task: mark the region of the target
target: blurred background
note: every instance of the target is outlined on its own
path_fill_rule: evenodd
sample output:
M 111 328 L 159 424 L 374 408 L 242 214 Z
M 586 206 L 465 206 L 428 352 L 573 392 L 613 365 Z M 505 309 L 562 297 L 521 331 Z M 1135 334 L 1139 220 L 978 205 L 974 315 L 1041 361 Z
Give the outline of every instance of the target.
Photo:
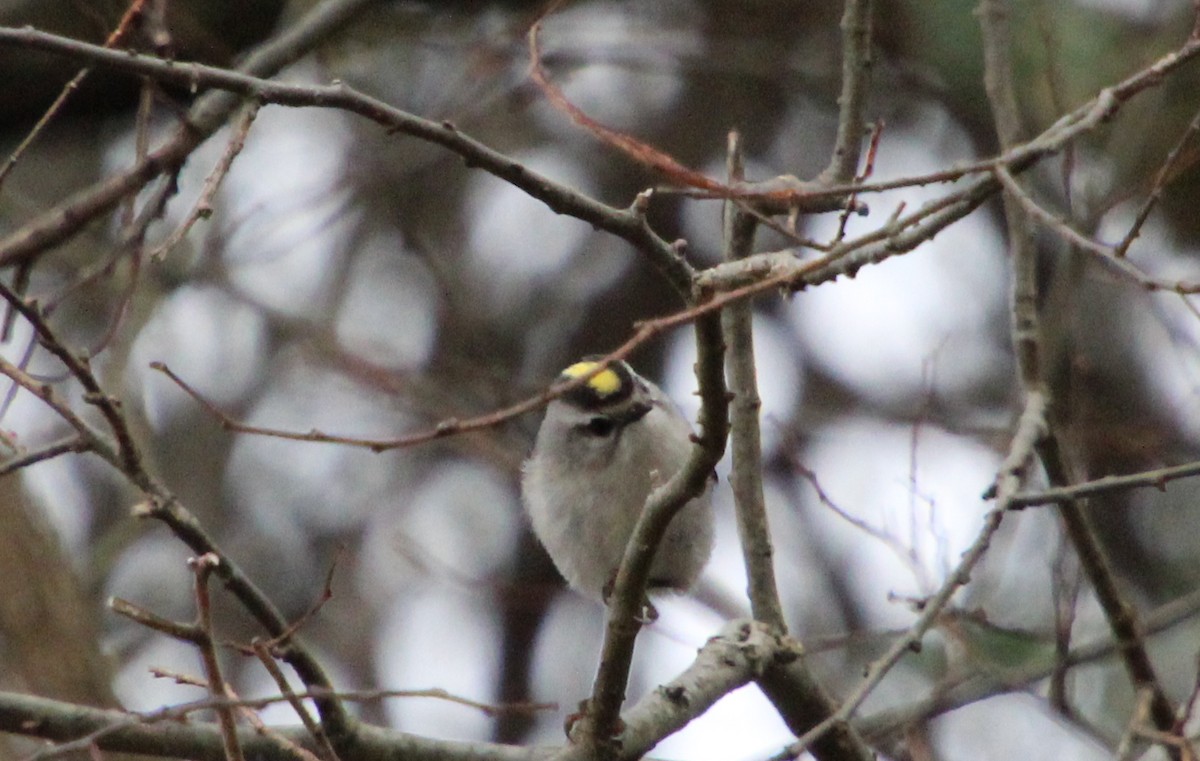
M 490 411 L 536 393 L 578 356 L 615 349 L 639 322 L 682 306 L 669 287 L 627 244 L 560 215 L 440 149 L 335 111 L 264 106 L 205 220 L 160 262 L 130 267 L 115 217 L 91 226 L 34 268 L 29 289 L 124 402 L 158 473 L 290 617 L 314 604 L 333 565 L 333 598 L 303 630 L 343 688 L 442 689 L 482 702 L 555 702 L 559 709 L 488 716 L 461 705 L 426 699 L 371 701 L 356 708 L 364 718 L 433 737 L 560 743 L 563 719 L 590 690 L 603 626 L 602 608 L 567 591 L 530 532 L 518 496 L 518 472 L 540 418 L 536 413 L 488 431 L 388 453 L 230 433 L 149 363 L 160 360 L 237 420 L 268 427 L 386 439 Z M 1019 400 L 1010 348 L 1004 223 L 994 202 L 910 254 L 789 298 L 770 294 L 755 303 L 769 503 L 780 587 L 790 623 L 829 689 L 844 695 L 976 536 Z M 722 177 L 727 130 L 742 132 L 750 179 L 814 175 L 826 165 L 836 129 L 842 3 L 831 0 L 575 1 L 544 22 L 543 62 L 569 99 L 598 121 L 648 142 L 711 176 Z M 10 601 L 0 619 L 0 688 L 143 709 L 201 697 L 200 691 L 150 676 L 149 667 L 199 674 L 195 652 L 104 611 L 112 594 L 181 620 L 193 616 L 186 548 L 163 529 L 128 517 L 137 495 L 97 458 L 66 455 L 0 481 L 0 559 Z M 382 2 L 347 31 L 282 74 L 286 82 L 324 83 L 337 78 L 420 116 L 447 121 L 537 171 L 619 207 L 660 180 L 571 123 L 529 82 L 525 32 L 542 4 L 512 1 Z M 1070 407 L 1071 434 L 1089 478 L 1186 462 L 1200 455 L 1200 317 L 1185 296 L 1152 293 L 1112 276 L 1044 230 L 1038 237 L 1053 376 Z M 961 610 L 883 683 L 862 712 L 901 707 L 961 676 L 1051 662 L 1064 620 L 1081 643 L 1108 631 L 1049 510 L 1034 507 L 1011 518 L 960 598 Z M 868 118 L 884 122 L 874 180 L 933 172 L 997 152 L 983 85 L 974 0 L 876 1 L 874 74 Z M 1018 0 L 1013 16 L 1020 94 L 1028 135 L 1182 43 L 1193 26 L 1188 0 Z M 904 728 L 896 754 L 935 758 L 1107 759 L 1124 731 L 1135 700 L 1123 670 L 1110 659 L 1070 674 L 1067 715 L 1050 706 L 1043 681 Z M 1195 66 L 1128 103 L 1118 119 L 1025 176 L 1033 195 L 1084 233 L 1113 244 L 1128 230 L 1162 163 L 1200 107 Z M 139 82 L 97 70 L 0 187 L 0 235 L 133 160 Z M 1145 612 L 1195 588 L 1200 575 L 1194 485 L 1177 481 L 1168 489 L 1102 497 L 1092 509 L 1125 588 Z M 641 634 L 630 699 L 678 673 L 725 620 L 748 611 L 730 496 L 723 479 L 717 491 L 719 543 L 699 591 L 660 603 L 661 619 Z M 174 0 L 167 5 L 173 55 L 228 66 L 313 2 Z M 755 688 L 743 689 L 654 751 L 661 758 L 760 760 L 777 752 L 791 736 Z M 1193 138 L 1129 257 L 1156 277 L 1200 280 L 1197 144 Z M 0 151 L 7 157 L 78 65 L 13 47 L 0 50 Z M 102 41 L 124 9 L 120 2 L 0 0 L 0 22 Z M 684 238 L 697 267 L 719 259 L 721 204 L 660 194 L 649 216 L 663 238 Z M 688 327 L 645 344 L 630 360 L 695 416 L 693 335 Z M 1179 701 L 1193 689 L 1199 627 L 1191 620 L 1150 640 L 1167 689 Z M 190 158 L 151 245 L 184 220 L 230 136 L 222 131 Z M 27 395 L 8 392 L 1 427 L 29 451 L 64 436 L 65 426 Z M 910 210 L 955 188 L 941 183 L 866 196 L 871 215 L 849 221 L 850 235 L 876 230 L 900 203 Z M 54 380 L 63 376 L 19 324 L 2 351 Z M 245 697 L 275 692 L 258 664 L 231 654 L 228 675 Z M 150 134 L 169 132 L 187 93 L 157 92 Z M 257 631 L 225 600 L 221 631 L 239 641 Z M 836 215 L 801 220 L 802 235 L 828 241 L 838 233 Z M 269 721 L 294 722 L 289 711 L 268 709 Z M 788 245 L 768 232 L 760 251 Z

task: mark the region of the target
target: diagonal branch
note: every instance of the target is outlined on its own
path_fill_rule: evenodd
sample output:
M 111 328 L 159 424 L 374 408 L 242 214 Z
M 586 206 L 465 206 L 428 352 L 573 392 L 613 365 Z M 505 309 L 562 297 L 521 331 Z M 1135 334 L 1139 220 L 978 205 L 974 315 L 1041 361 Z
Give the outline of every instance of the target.
M 177 171 L 193 150 L 224 124 L 236 108 L 240 99 L 234 92 L 211 92 L 198 99 L 187 115 L 185 123 L 161 146 L 124 171 L 92 187 L 78 192 L 19 228 L 0 242 L 0 266 L 9 266 L 31 260 L 69 239 L 98 216 L 112 209 L 124 198 L 140 189 L 156 177 Z M 324 0 L 290 27 L 251 53 L 238 70 L 243 74 L 256 77 L 273 75 L 308 52 L 355 19 L 364 9 L 379 0 Z M 0 39 L 8 43 L 23 38 L 27 42 L 34 39 L 65 41 L 75 50 L 103 51 L 112 55 L 106 59 L 86 56 L 100 64 L 119 59 L 153 58 L 26 30 L 0 29 Z
M 786 750 L 792 759 L 824 739 L 829 731 L 842 731 L 861 705 L 891 670 L 906 654 L 920 650 L 923 637 L 935 624 L 958 590 L 968 582 L 972 571 L 982 559 L 1002 523 L 1011 499 L 1018 491 L 1034 456 L 1034 447 L 1045 431 L 1045 398 L 1037 394 L 1030 394 L 996 481 L 997 504 L 985 517 L 983 527 L 972 544 L 963 554 L 957 566 L 951 570 L 945 583 L 930 597 L 923 601 L 920 614 L 908 630 L 891 644 L 883 655 L 870 664 L 862 681 L 844 701 L 837 711 L 808 731 Z
M 999 673 L 974 674 L 938 689 L 932 695 L 895 708 L 885 709 L 856 721 L 855 726 L 873 741 L 887 744 L 889 739 L 900 735 L 906 727 L 936 717 L 995 695 L 1027 688 L 1039 681 L 1048 678 L 1059 667 L 1072 668 L 1107 658 L 1119 657 L 1120 645 L 1109 636 L 1102 637 L 1075 647 L 1060 662 L 1043 661 Z M 1200 612 L 1200 591 L 1192 591 L 1147 613 L 1145 620 L 1147 634 L 1162 632 L 1194 619 Z
M 134 511 L 135 516 L 156 518 L 165 524 L 199 556 L 212 553 L 219 561 L 214 571 L 230 591 L 274 638 L 290 632 L 287 620 L 271 601 L 217 545 L 192 514 L 181 505 L 175 496 L 146 466 L 139 447 L 123 413 L 120 401 L 106 392 L 93 372 L 90 363 L 67 348 L 46 321 L 38 308 L 0 285 L 0 296 L 31 324 L 42 346 L 59 360 L 84 390 L 84 400 L 98 408 L 112 433 L 111 439 L 85 420 L 46 383 L 35 380 L 22 370 L 0 356 L 0 372 L 39 398 L 78 433 L 84 447 L 100 456 L 146 496 L 146 501 Z M 307 686 L 332 690 L 332 682 L 314 655 L 294 638 L 288 638 L 282 649 L 285 658 L 295 669 Z M 335 696 L 316 700 L 330 736 L 340 739 L 351 731 L 352 719 Z

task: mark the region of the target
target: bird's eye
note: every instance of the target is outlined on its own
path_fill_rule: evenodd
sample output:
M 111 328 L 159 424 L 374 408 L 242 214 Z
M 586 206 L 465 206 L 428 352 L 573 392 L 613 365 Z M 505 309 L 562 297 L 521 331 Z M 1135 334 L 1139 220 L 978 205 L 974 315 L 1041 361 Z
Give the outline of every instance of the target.
M 616 426 L 615 422 L 611 417 L 603 416 L 596 416 L 589 419 L 582 429 L 590 435 L 597 437 L 605 437 L 611 434 Z

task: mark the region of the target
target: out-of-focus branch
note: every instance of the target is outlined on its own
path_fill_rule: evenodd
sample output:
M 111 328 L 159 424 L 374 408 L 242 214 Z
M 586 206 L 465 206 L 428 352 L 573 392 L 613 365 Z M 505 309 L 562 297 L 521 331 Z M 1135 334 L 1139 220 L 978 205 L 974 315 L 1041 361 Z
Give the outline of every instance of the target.
M 196 147 L 223 125 L 237 106 L 239 97 L 233 92 L 212 92 L 200 98 L 189 111 L 185 123 L 161 146 L 126 170 L 77 193 L 19 228 L 0 242 L 0 268 L 28 261 L 69 239 L 86 225 L 158 176 L 176 171 Z M 293 25 L 252 52 L 238 69 L 241 73 L 253 76 L 271 76 L 329 38 L 377 0 L 324 0 Z M 68 43 L 74 49 L 106 50 L 116 59 L 146 57 L 28 30 L 0 29 L 0 40 L 12 43 L 16 37 L 50 39 Z M 98 63 L 109 63 L 92 57 Z
M 923 603 L 920 614 L 908 630 L 891 644 L 883 655 L 871 663 L 863 680 L 834 713 L 805 733 L 781 755 L 794 758 L 820 741 L 831 731 L 842 731 L 860 706 L 891 670 L 907 653 L 919 650 L 924 636 L 935 624 L 958 590 L 968 582 L 971 572 L 984 556 L 1001 525 L 1012 496 L 1016 494 L 1034 456 L 1034 446 L 1045 430 L 1045 398 L 1038 394 L 1030 394 L 997 479 L 997 505 L 985 516 L 983 528 L 939 589 Z
M 1058 428 L 1062 422 L 1045 376 L 1049 358 L 1043 355 L 1037 303 L 1039 292 L 1039 272 L 1032 227 L 1019 194 L 1010 189 L 1003 196 L 1013 270 L 1012 333 L 1022 389 L 1026 397 L 1046 394 L 1047 430 L 1035 446 L 1050 483 L 1056 487 L 1070 484 L 1072 477 Z M 1064 528 L 1077 553 L 1082 568 L 1094 590 L 1117 641 L 1121 644 L 1121 655 L 1134 687 L 1149 694 L 1149 716 L 1155 728 L 1162 732 L 1175 731 L 1175 711 L 1162 686 L 1147 653 L 1138 613 L 1117 586 L 1114 572 L 1085 511 L 1074 499 L 1058 502 Z M 1010 53 L 1012 38 L 1009 23 L 1010 4 L 1004 0 L 981 0 L 978 11 L 983 37 L 985 84 L 1002 150 L 1010 151 L 1020 144 L 1023 136 L 1015 88 L 1015 75 Z M 1178 759 L 1178 748 L 1167 748 Z
M 324 86 L 288 85 L 214 67 L 176 63 L 142 55 L 134 55 L 39 32 L 0 28 L 0 44 L 23 45 L 90 60 L 110 67 L 185 86 L 220 88 L 268 103 L 300 107 L 332 107 L 356 113 L 393 130 L 436 143 L 462 156 L 468 162 L 526 191 L 557 212 L 570 215 L 620 237 L 643 252 L 682 294 L 690 287 L 691 271 L 672 246 L 648 228 L 641 210 L 647 198 L 624 210 L 604 205 L 526 169 L 523 165 L 463 134 L 448 123 L 437 123 L 417 117 L 339 84 Z M 811 268 L 791 254 L 756 255 L 736 264 L 720 265 L 700 275 L 700 287 L 726 290 L 744 285 L 749 271 L 761 282 L 773 280 L 763 291 L 784 283 L 797 288 L 826 281 L 916 247 L 943 228 L 969 214 L 1000 189 L 997 179 L 986 175 L 948 197 L 926 205 L 921 214 L 900 218 L 880 230 L 840 244 L 825 257 L 826 267 Z M 902 181 L 901 185 L 951 180 L 965 173 L 989 171 L 1000 164 L 1017 174 L 1113 117 L 1129 98 L 1164 81 L 1168 75 L 1200 54 L 1200 40 L 1191 39 L 1177 50 L 1102 92 L 1053 125 L 1034 140 L 1017 146 L 998 157 L 928 177 Z M 0 266 L 22 260 L 32 252 L 23 230 L 0 242 Z M 856 190 L 853 186 L 838 186 L 817 192 L 835 197 Z M 876 182 L 857 189 L 860 194 L 898 185 Z M 60 209 L 73 209 L 70 199 Z M 781 273 L 792 270 L 791 281 Z M 80 211 L 87 211 L 86 196 Z
M 28 497 L 19 479 L 9 478 L 0 483 L 0 578 L 10 580 L 0 599 L 0 636 L 4 641 L 3 670 L 40 694 L 96 706 L 117 706 L 111 687 L 112 667 L 100 645 L 99 609 L 81 586 L 70 557 L 43 510 Z
M 842 86 L 838 101 L 840 110 L 835 145 L 829 164 L 819 177 L 821 184 L 845 184 L 855 179 L 860 158 L 865 126 L 864 119 L 867 95 L 871 80 L 870 75 L 873 62 L 871 49 L 873 4 L 870 0 L 846 0 L 841 26 L 842 30 Z
M 215 723 L 178 720 L 186 714 L 175 706 L 146 714 L 86 707 L 40 697 L 0 692 L 0 732 L 39 738 L 64 743 L 90 736 L 89 745 L 104 751 L 136 753 L 163 757 L 196 759 L 200 761 L 226 761 L 220 729 Z M 542 761 L 551 755 L 551 749 L 436 740 L 362 724 L 355 732 L 352 757 L 358 761 L 382 761 L 399 758 L 439 758 L 448 761 Z M 247 757 L 271 761 L 295 761 L 295 754 L 272 737 L 264 735 L 248 727 L 238 727 L 238 741 Z M 275 728 L 274 733 L 299 746 L 314 751 L 313 740 L 303 726 Z
M 1059 236 L 1070 245 L 1088 253 L 1104 268 L 1139 285 L 1147 290 L 1158 291 L 1165 290 L 1183 294 L 1200 292 L 1200 283 L 1153 277 L 1144 272 L 1121 254 L 1119 248 L 1104 245 L 1079 233 L 1064 220 L 1057 217 L 1040 205 L 1006 168 L 1000 166 L 993 171 L 1005 190 L 1006 198 L 1014 199 L 1028 216 Z
M 60 341 L 35 304 L 27 302 L 0 283 L 0 296 L 31 325 L 43 347 L 59 360 L 84 391 L 84 401 L 98 408 L 113 435 L 109 437 L 87 422 L 47 384 L 34 379 L 18 367 L 0 357 L 0 372 L 40 399 L 75 430 L 88 449 L 102 458 L 145 496 L 145 502 L 133 511 L 136 517 L 152 517 L 164 523 L 199 556 L 212 553 L 220 561 L 214 570 L 228 589 L 272 637 L 282 638 L 280 649 L 284 658 L 296 671 L 307 686 L 332 690 L 332 682 L 313 654 L 290 634 L 288 621 L 273 603 L 215 543 L 195 518 L 157 477 L 146 469 L 141 452 L 124 416 L 119 400 L 107 393 L 96 378 L 89 363 L 70 350 Z M 351 731 L 351 718 L 336 697 L 316 699 L 327 733 L 335 742 Z
M 931 695 L 906 705 L 872 714 L 855 722 L 855 727 L 875 743 L 883 743 L 886 753 L 889 740 L 902 733 L 905 728 L 996 695 L 1025 689 L 1051 675 L 1057 667 L 1072 668 L 1107 658 L 1118 657 L 1121 645 L 1106 635 L 1088 643 L 1074 647 L 1061 663 L 1048 659 L 1012 670 L 975 673 L 955 683 L 934 690 Z M 1200 612 L 1200 591 L 1193 591 L 1153 610 L 1145 616 L 1145 633 L 1150 634 L 1162 632 L 1196 617 Z
M 1110 476 L 1066 486 L 1045 489 L 1040 491 L 1022 493 L 1015 496 L 1012 501 L 1013 508 L 1053 504 L 1066 500 L 1074 500 L 1102 494 L 1108 494 L 1138 488 L 1153 488 L 1165 492 L 1167 482 L 1200 475 L 1200 461 L 1160 469 L 1118 476 Z

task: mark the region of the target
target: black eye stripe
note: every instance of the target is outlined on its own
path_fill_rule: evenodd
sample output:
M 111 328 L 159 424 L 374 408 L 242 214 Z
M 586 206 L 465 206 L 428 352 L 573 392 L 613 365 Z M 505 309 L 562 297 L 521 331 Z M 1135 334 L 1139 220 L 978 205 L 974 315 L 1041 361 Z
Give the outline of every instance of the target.
M 619 430 L 633 423 L 640 421 L 652 408 L 651 404 L 644 402 L 639 402 L 630 405 L 621 411 L 605 415 L 595 415 L 589 418 L 586 422 L 578 424 L 576 428 L 588 435 L 596 437 L 606 437 Z
M 587 423 L 583 424 L 581 427 L 587 434 L 598 437 L 605 437 L 610 435 L 617 428 L 617 423 L 613 418 L 606 416 L 596 416 L 589 419 Z

